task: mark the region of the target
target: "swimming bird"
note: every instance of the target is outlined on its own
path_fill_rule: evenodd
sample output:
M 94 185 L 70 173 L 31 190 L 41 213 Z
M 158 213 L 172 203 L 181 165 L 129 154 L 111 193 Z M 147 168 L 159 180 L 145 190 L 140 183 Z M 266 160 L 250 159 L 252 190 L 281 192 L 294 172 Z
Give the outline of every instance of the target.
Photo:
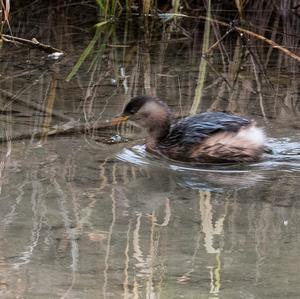
M 157 98 L 149 96 L 138 96 L 131 99 L 124 109 L 121 115 L 113 120 L 115 124 L 129 120 L 134 122 L 147 130 L 146 145 L 146 150 L 150 152 L 158 154 L 170 159 L 187 162 L 198 162 L 202 163 L 213 162 L 251 162 L 259 160 L 262 156 L 264 152 L 266 137 L 264 131 L 256 126 L 255 122 L 239 116 L 221 112 L 206 112 L 197 114 L 177 120 L 168 105 L 163 101 Z

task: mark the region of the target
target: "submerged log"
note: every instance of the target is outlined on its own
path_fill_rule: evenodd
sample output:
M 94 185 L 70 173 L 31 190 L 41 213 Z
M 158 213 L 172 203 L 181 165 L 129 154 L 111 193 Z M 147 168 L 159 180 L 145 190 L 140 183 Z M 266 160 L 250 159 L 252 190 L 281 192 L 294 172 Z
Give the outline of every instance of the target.
M 104 122 L 100 123 L 96 121 L 94 122 L 82 123 L 78 121 L 70 121 L 70 122 L 59 125 L 54 126 L 48 129 L 42 128 L 40 131 L 32 133 L 25 133 L 13 136 L 4 136 L 0 137 L 0 143 L 5 143 L 11 141 L 29 140 L 33 138 L 44 138 L 58 136 L 63 136 L 76 134 L 80 134 L 86 132 L 90 130 L 102 130 L 113 129 L 117 126 L 109 122 Z

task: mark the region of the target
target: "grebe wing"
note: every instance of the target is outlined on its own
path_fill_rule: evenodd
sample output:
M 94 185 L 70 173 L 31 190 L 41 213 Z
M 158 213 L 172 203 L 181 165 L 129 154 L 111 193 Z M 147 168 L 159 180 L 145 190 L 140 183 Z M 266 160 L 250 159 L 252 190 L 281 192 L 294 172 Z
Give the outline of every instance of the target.
M 202 123 L 209 123 L 209 126 L 208 124 L 209 129 L 214 125 L 215 125 L 218 130 L 220 127 L 225 131 L 232 131 L 234 132 L 239 130 L 242 126 L 246 126 L 250 124 L 251 123 L 249 120 L 236 115 L 233 115 L 221 112 L 204 112 L 206 113 L 197 114 L 181 120 L 181 122 L 189 122 L 201 124 Z
M 172 125 L 170 132 L 168 136 L 168 143 L 180 145 L 181 144 L 193 144 L 201 142 L 203 139 L 208 137 L 217 132 L 224 131 L 232 132 L 236 132 L 242 127 L 249 126 L 252 122 L 244 118 L 238 116 L 220 112 L 204 112 L 206 113 L 197 114 L 183 119 Z

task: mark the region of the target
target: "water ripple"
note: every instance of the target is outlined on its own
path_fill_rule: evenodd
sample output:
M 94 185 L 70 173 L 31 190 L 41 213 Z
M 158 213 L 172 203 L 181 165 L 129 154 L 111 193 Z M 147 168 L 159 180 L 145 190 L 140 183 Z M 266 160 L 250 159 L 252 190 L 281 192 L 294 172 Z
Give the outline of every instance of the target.
M 144 145 L 136 145 L 131 148 L 126 148 L 117 154 L 117 158 L 123 161 L 139 166 L 149 165 L 161 167 L 177 171 L 205 172 L 224 173 L 245 173 L 262 170 L 267 171 L 276 169 L 278 170 L 296 172 L 300 171 L 300 142 L 293 142 L 288 138 L 283 138 L 281 139 L 269 139 L 268 146 L 272 149 L 273 153 L 271 154 L 266 154 L 263 160 L 257 163 L 241 164 L 236 163 L 232 164 L 225 164 L 197 163 L 199 164 L 185 163 L 161 158 L 146 152 Z
M 292 174 L 298 176 L 300 172 L 300 142 L 294 142 L 287 138 L 282 139 L 270 139 L 268 145 L 274 153 L 266 155 L 262 161 L 255 163 L 243 164 L 198 164 L 184 163 L 165 159 L 146 152 L 144 145 L 136 145 L 130 148 L 123 149 L 116 157 L 120 160 L 132 164 L 138 167 L 146 167 L 154 172 L 157 177 L 163 173 L 173 177 L 179 185 L 194 189 L 199 189 L 208 188 L 211 190 L 216 190 L 223 189 L 224 186 L 235 188 L 242 188 L 252 186 L 259 182 L 268 183 L 272 183 L 273 178 L 280 172 L 286 173 L 286 175 Z

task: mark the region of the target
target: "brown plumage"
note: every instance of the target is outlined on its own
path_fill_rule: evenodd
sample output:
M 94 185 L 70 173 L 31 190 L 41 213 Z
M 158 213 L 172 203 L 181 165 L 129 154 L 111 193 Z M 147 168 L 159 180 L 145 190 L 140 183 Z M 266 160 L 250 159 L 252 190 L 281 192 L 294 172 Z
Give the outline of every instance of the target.
M 171 111 L 166 103 L 156 98 L 147 96 L 140 96 L 132 99 L 126 106 L 121 116 L 115 119 L 115 122 L 130 120 L 147 129 L 148 135 L 146 139 L 146 150 L 153 152 L 158 153 L 171 159 L 190 162 L 250 162 L 260 159 L 264 151 L 265 136 L 263 131 L 255 126 L 255 123 L 239 116 L 220 112 L 209 112 L 198 114 L 184 118 L 178 121 L 174 119 Z

